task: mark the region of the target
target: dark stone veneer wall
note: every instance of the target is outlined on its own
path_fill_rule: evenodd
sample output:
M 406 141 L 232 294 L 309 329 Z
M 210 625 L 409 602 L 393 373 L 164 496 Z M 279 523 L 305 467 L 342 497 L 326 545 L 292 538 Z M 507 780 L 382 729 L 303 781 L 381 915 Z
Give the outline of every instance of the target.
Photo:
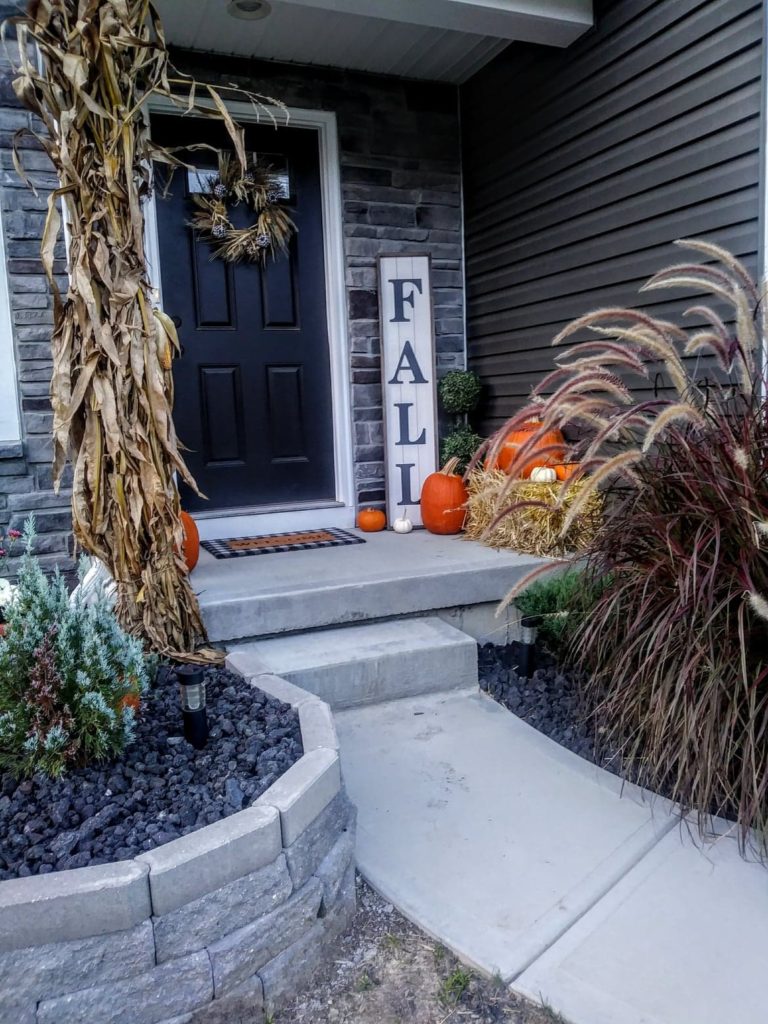
M 53 304 L 38 253 L 46 214 L 48 195 L 58 184 L 47 157 L 31 136 L 17 138 L 24 166 L 39 195 L 24 186 L 13 168 L 12 151 L 14 136 L 21 129 L 32 127 L 32 117 L 18 104 L 11 85 L 13 76 L 7 53 L 0 49 L 0 206 L 5 246 L 6 265 L 0 272 L 7 273 L 23 434 L 22 443 L 4 444 L 0 437 L 0 526 L 20 527 L 31 510 L 35 510 L 38 530 L 37 548 L 47 562 L 66 562 L 71 549 L 69 491 L 53 494 L 51 469 L 52 447 L 51 437 L 52 419 L 48 388 L 52 371 L 50 342 L 53 320 Z M 56 270 L 61 276 L 60 285 L 65 287 L 64 245 L 58 243 Z M 14 42 L 10 39 L 8 50 L 13 53 Z M 0 18 L 5 9 L 0 5 Z
M 210 82 L 233 82 L 278 98 L 290 106 L 336 111 L 339 133 L 357 502 L 374 503 L 384 500 L 383 436 L 376 261 L 379 254 L 429 251 L 432 257 L 438 374 L 465 364 L 463 292 L 461 175 L 457 89 L 453 87 L 325 69 L 228 58 L 200 53 L 176 52 L 173 58 L 180 69 Z M 23 427 L 22 444 L 0 447 L 0 526 L 19 526 L 31 509 L 37 514 L 39 552 L 50 562 L 66 562 L 71 551 L 69 492 L 53 495 L 51 476 L 50 346 L 52 303 L 39 258 L 39 248 L 49 192 L 58 184 L 45 155 L 31 139 L 21 140 L 25 166 L 38 190 L 37 197 L 23 185 L 13 168 L 11 153 L 14 132 L 32 125 L 31 116 L 19 106 L 11 87 L 12 71 L 6 55 L 0 54 L 0 195 Z M 64 275 L 64 250 L 59 243 L 57 271 Z
M 176 51 L 173 56 L 178 69 L 213 84 L 233 83 L 275 98 L 295 108 L 333 110 L 337 116 L 341 169 L 349 341 L 350 347 L 356 490 L 359 504 L 384 501 L 383 433 L 376 259 L 379 254 L 431 252 L 438 375 L 465 364 L 462 244 L 461 165 L 457 91 L 456 87 L 328 69 Z

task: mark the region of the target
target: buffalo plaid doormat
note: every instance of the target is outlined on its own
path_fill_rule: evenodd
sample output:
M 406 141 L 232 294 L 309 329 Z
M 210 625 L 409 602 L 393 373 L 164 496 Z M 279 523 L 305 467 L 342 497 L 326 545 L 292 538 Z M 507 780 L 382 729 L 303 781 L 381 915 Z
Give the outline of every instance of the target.
M 365 543 L 364 539 L 341 529 L 330 528 L 326 529 L 299 531 L 231 539 L 202 541 L 201 546 L 218 559 L 235 558 L 296 550 L 323 548 Z

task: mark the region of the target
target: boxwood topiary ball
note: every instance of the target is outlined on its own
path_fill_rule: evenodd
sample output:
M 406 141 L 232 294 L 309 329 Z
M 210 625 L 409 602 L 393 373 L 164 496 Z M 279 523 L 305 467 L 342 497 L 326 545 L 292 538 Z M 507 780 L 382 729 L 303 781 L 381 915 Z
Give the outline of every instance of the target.
M 445 411 L 451 414 L 458 414 L 469 413 L 477 406 L 481 391 L 481 383 L 479 377 L 473 371 L 451 370 L 441 380 L 439 384 L 440 397 Z

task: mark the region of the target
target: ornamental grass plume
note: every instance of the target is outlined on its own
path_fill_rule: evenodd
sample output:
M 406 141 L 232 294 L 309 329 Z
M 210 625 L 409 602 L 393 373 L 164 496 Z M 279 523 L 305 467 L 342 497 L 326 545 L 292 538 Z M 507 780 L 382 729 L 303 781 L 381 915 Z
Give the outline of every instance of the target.
M 540 437 L 555 426 L 576 437 L 567 456 L 582 468 L 560 487 L 561 504 L 577 481 L 586 481 L 580 497 L 600 488 L 605 502 L 604 519 L 586 553 L 585 582 L 597 596 L 575 636 L 570 657 L 589 674 L 588 694 L 605 746 L 620 750 L 630 777 L 679 801 L 681 813 L 696 812 L 702 834 L 710 829 L 714 814 L 737 819 L 741 844 L 768 850 L 768 401 L 759 363 L 766 337 L 764 301 L 743 265 L 721 247 L 702 241 L 680 241 L 714 265 L 682 264 L 656 274 L 643 290 L 688 287 L 713 294 L 720 311 L 699 303 L 684 313 L 696 325 L 691 331 L 634 309 L 603 309 L 574 321 L 554 339 L 557 346 L 586 329 L 594 336 L 557 356 L 557 369 L 533 391 L 531 404 L 513 417 L 486 446 L 493 456 L 508 432 L 536 416 L 542 424 L 517 454 L 509 469 L 511 481 Z M 669 385 L 670 397 L 643 398 L 660 372 Z M 708 356 L 708 381 L 698 380 L 697 359 Z M 510 596 L 523 591 L 530 576 Z

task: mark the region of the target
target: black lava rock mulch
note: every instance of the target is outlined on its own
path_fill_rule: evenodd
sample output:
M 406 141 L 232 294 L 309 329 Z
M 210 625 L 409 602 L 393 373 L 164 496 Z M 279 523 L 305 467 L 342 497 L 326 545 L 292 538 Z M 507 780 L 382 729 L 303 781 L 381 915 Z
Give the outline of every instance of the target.
M 500 703 L 535 728 L 568 749 L 586 759 L 612 770 L 611 759 L 597 754 L 595 747 L 595 724 L 581 697 L 581 680 L 578 673 L 559 666 L 551 655 L 539 645 L 536 649 L 536 667 L 531 678 L 520 677 L 515 669 L 519 661 L 519 644 L 513 643 L 507 646 L 483 645 L 478 649 L 480 686 Z
M 303 754 L 297 712 L 249 685 L 240 677 L 216 668 L 207 673 L 207 697 L 210 737 L 205 749 L 198 751 L 185 741 L 177 685 L 161 673 L 157 684 L 142 700 L 135 741 L 116 762 L 74 770 L 56 781 L 40 775 L 19 782 L 6 773 L 0 780 L 0 880 L 127 859 L 239 811 L 258 797 Z

